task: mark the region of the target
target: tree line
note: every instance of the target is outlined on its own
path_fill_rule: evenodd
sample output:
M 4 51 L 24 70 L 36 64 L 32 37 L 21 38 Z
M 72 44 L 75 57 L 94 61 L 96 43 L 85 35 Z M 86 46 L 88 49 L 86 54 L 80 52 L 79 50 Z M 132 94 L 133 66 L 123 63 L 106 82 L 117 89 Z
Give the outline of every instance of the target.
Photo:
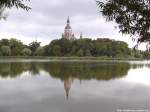
M 137 50 L 132 50 L 134 49 L 129 48 L 127 43 L 120 41 L 110 40 L 112 39 L 99 38 L 95 40 L 94 40 L 87 38 L 83 38 L 72 41 L 65 39 L 66 38 L 56 39 L 54 40 L 47 45 L 43 46 L 41 46 L 41 43 L 36 41 L 31 42 L 29 45 L 25 45 L 24 43 L 19 40 L 13 38 L 11 39 L 1 39 L 0 42 L 0 56 L 49 56 L 68 57 L 72 57 L 70 56 L 79 57 L 102 57 L 123 58 L 121 57 L 126 58 L 132 57 L 139 58 L 148 58 L 150 57 L 150 53 L 148 52 L 141 51 Z
M 86 56 L 95 56 L 93 57 L 101 56 L 116 57 L 120 57 L 125 56 L 127 57 L 131 55 L 130 48 L 128 48 L 128 45 L 124 42 L 111 40 L 109 39 L 100 39 L 100 38 L 96 40 L 88 39 L 89 38 L 79 39 L 74 41 L 70 41 L 64 38 L 56 40 L 54 40 L 47 46 L 46 46 L 48 53 L 46 54 L 51 54 L 53 56 Z

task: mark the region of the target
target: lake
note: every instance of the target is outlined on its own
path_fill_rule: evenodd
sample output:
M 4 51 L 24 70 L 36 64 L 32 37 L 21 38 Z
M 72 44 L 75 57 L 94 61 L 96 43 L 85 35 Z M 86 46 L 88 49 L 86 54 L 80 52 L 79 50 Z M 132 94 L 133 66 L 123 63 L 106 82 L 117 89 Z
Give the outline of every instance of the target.
M 0 60 L 0 112 L 121 112 L 130 111 L 134 112 L 138 111 L 143 112 L 150 112 L 150 61 L 114 61 L 88 62 L 79 62 L 73 61 L 63 62 L 59 61 L 55 62 L 54 61 L 38 60 Z

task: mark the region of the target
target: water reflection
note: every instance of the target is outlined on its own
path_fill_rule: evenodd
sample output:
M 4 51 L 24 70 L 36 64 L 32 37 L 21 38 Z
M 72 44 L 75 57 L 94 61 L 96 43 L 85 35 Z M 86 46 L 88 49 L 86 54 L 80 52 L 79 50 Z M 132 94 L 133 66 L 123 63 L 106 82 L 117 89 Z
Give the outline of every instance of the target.
M 61 62 L 39 62 L 28 62 L 24 63 L 20 62 L 21 63 L 8 62 L 10 63 L 0 63 L 0 74 L 1 78 L 14 78 L 19 77 L 21 76 L 23 72 L 29 71 L 31 75 L 38 75 L 41 70 L 42 72 L 42 70 L 49 73 L 49 75 L 55 78 L 62 79 L 60 80 L 65 80 L 69 78 L 70 77 L 76 78 L 82 80 L 88 80 L 92 79 L 101 80 L 111 80 L 111 79 L 124 77 L 128 72 L 128 71 L 131 67 L 132 66 L 128 63 L 105 63 L 107 62 L 99 63 L 90 63 L 86 62 L 82 63 Z M 134 66 L 135 69 L 138 66 Z
M 110 80 L 118 78 L 122 78 L 126 76 L 127 75 L 129 70 L 132 69 L 141 68 L 145 66 L 148 67 L 150 67 L 150 65 L 149 64 L 133 63 L 131 64 L 127 62 L 103 62 L 99 63 L 85 62 L 80 63 L 78 62 L 23 62 L 10 62 L 8 63 L 0 63 L 0 75 L 1 79 L 5 79 L 9 78 L 13 79 L 19 77 L 21 77 L 24 72 L 28 72 L 29 74 L 33 76 L 40 75 L 40 71 L 43 71 L 48 73 L 51 77 L 59 79 L 63 81 L 64 83 L 64 87 L 66 95 L 66 99 L 68 100 L 69 96 L 69 92 L 73 83 L 74 79 L 76 79 L 80 80 L 80 84 L 82 80 L 90 80 L 92 79 L 109 81 Z M 129 76 L 125 78 L 130 80 Z
M 99 63 L 85 62 L 81 63 L 77 62 L 76 63 L 68 62 L 28 62 L 10 62 L 8 63 L 0 63 L 0 73 L 1 79 L 5 79 L 9 78 L 13 79 L 22 76 L 24 72 L 28 72 L 29 74 L 33 76 L 40 75 L 40 71 L 43 71 L 48 73 L 51 77 L 59 79 L 63 81 L 64 83 L 64 87 L 66 95 L 66 99 L 68 100 L 69 96 L 69 92 L 73 83 L 73 80 L 76 79 L 80 80 L 80 82 L 83 80 L 89 80 L 93 79 L 100 80 L 109 80 L 117 78 L 121 78 L 125 76 L 128 72 L 131 66 L 129 63 L 116 63 L 112 62 L 110 63 L 104 62 Z
M 144 66 L 144 67 L 136 69 L 131 69 L 127 76 L 126 76 L 122 79 L 124 80 L 131 83 L 140 84 L 148 86 L 150 86 L 150 80 L 149 82 L 150 77 L 149 72 L 150 74 L 150 68 L 149 70 L 148 66 Z
M 73 84 L 73 80 L 70 76 L 69 78 L 64 80 L 64 88 L 66 93 L 66 97 L 67 101 L 69 97 L 69 92 L 71 88 L 72 82 Z
M 114 112 L 118 109 L 126 108 L 130 109 L 149 109 L 150 100 L 149 96 L 150 92 L 149 76 L 148 76 L 150 64 L 148 63 L 141 63 L 119 62 L 81 62 L 83 63 L 75 62 L 12 62 L 6 63 L 0 62 L 0 78 L 1 76 L 0 85 L 1 92 L 0 95 L 0 112 L 50 112 L 48 111 L 57 112 L 105 112 Z
M 150 66 L 149 62 L 145 64 L 141 63 L 137 63 L 119 62 L 102 62 L 98 63 L 92 62 L 81 62 L 83 63 L 75 62 L 12 62 L 2 63 L 1 61 L 0 66 L 0 75 L 1 79 L 11 78 L 11 79 L 19 77 L 25 72 L 27 72 L 31 75 L 33 76 L 40 75 L 40 71 L 44 71 L 48 73 L 51 77 L 59 79 L 63 81 L 64 81 L 64 86 L 66 93 L 67 99 L 69 95 L 69 91 L 71 87 L 71 83 L 73 83 L 73 79 L 77 79 L 81 81 L 80 82 L 83 80 L 90 80 L 92 79 L 109 81 L 109 80 L 121 78 L 125 77 L 128 73 L 129 70 L 134 69 L 146 67 L 149 68 Z

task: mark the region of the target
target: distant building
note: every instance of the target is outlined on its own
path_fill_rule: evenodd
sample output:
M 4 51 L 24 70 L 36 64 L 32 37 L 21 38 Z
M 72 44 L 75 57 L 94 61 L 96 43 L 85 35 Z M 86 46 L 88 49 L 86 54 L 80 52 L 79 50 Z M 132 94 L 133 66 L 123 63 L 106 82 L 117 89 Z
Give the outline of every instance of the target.
M 73 33 L 72 34 L 72 29 L 70 25 L 70 20 L 68 16 L 67 23 L 64 30 L 64 34 L 62 34 L 62 38 L 65 38 L 72 41 L 76 39 Z

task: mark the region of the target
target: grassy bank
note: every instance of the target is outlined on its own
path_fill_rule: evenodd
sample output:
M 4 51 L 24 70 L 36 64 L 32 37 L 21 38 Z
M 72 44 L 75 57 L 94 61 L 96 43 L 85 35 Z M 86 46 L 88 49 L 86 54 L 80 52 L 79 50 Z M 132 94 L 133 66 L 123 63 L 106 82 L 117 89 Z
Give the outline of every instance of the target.
M 54 57 L 40 56 L 1 56 L 0 59 L 36 59 L 37 61 L 37 59 L 52 60 L 61 60 L 65 61 L 66 60 L 82 60 L 80 61 L 85 60 L 96 60 L 94 61 L 98 60 L 96 61 L 101 60 L 127 60 L 128 61 L 132 60 L 139 61 L 137 60 L 141 61 L 139 60 L 145 60 L 141 58 L 117 58 L 103 57 Z

